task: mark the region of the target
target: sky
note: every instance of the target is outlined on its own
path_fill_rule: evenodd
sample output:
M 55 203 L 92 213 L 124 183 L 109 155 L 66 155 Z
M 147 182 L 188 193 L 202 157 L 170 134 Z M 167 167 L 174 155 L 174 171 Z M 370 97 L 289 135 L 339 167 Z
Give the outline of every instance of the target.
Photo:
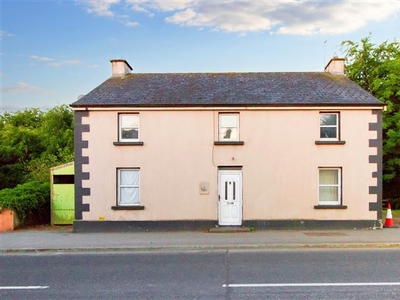
M 32 108 L 49 109 L 57 105 L 73 103 L 80 96 L 86 94 L 111 76 L 110 59 L 125 58 L 137 73 L 224 72 L 320 72 L 332 56 L 344 57 L 344 50 L 340 43 L 347 40 L 358 42 L 369 35 L 374 44 L 400 39 L 400 0 L 313 0 L 240 0 L 81 0 L 0 0 L 1 21 L 0 36 L 0 67 L 1 89 L 0 112 Z

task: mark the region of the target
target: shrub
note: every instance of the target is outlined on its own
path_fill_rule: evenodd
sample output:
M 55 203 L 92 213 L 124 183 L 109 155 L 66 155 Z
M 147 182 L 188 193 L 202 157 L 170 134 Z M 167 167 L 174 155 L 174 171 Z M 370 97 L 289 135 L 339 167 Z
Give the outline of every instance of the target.
M 0 191 L 0 208 L 5 208 L 15 210 L 22 223 L 35 212 L 43 212 L 43 208 L 49 207 L 50 197 L 50 188 L 49 183 L 44 183 L 33 181 L 18 185 L 14 188 L 7 188 Z M 43 218 L 43 216 L 38 216 L 39 218 Z

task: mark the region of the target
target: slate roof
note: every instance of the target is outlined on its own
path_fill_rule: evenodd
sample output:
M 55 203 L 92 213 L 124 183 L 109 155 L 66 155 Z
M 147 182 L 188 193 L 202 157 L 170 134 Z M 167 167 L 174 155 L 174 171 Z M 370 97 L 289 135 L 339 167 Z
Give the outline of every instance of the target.
M 152 74 L 140 73 L 129 74 L 122 78 L 112 77 L 71 105 L 73 107 L 139 107 L 212 106 L 312 106 L 317 105 L 326 106 L 341 105 L 360 106 L 364 105 L 373 106 L 383 106 L 383 103 L 378 100 L 345 76 L 321 72 L 287 73 L 282 72 L 278 73 L 156 73 Z

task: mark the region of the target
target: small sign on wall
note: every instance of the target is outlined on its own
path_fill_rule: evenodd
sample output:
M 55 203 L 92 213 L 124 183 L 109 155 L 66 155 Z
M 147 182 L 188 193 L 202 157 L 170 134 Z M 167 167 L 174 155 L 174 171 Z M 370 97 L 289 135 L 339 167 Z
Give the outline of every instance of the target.
M 200 181 L 199 188 L 200 194 L 203 195 L 209 194 L 209 182 L 202 181 L 201 183 Z

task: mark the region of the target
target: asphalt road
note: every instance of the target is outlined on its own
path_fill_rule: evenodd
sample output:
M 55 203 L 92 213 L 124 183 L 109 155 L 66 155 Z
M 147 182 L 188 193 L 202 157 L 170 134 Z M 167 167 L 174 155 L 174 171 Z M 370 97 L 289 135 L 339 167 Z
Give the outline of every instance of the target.
M 160 252 L 136 253 L 62 253 L 27 255 L 0 255 L 0 299 L 234 299 L 400 299 L 400 249 L 361 250 L 333 250 L 329 249 L 309 250 L 262 251 Z

